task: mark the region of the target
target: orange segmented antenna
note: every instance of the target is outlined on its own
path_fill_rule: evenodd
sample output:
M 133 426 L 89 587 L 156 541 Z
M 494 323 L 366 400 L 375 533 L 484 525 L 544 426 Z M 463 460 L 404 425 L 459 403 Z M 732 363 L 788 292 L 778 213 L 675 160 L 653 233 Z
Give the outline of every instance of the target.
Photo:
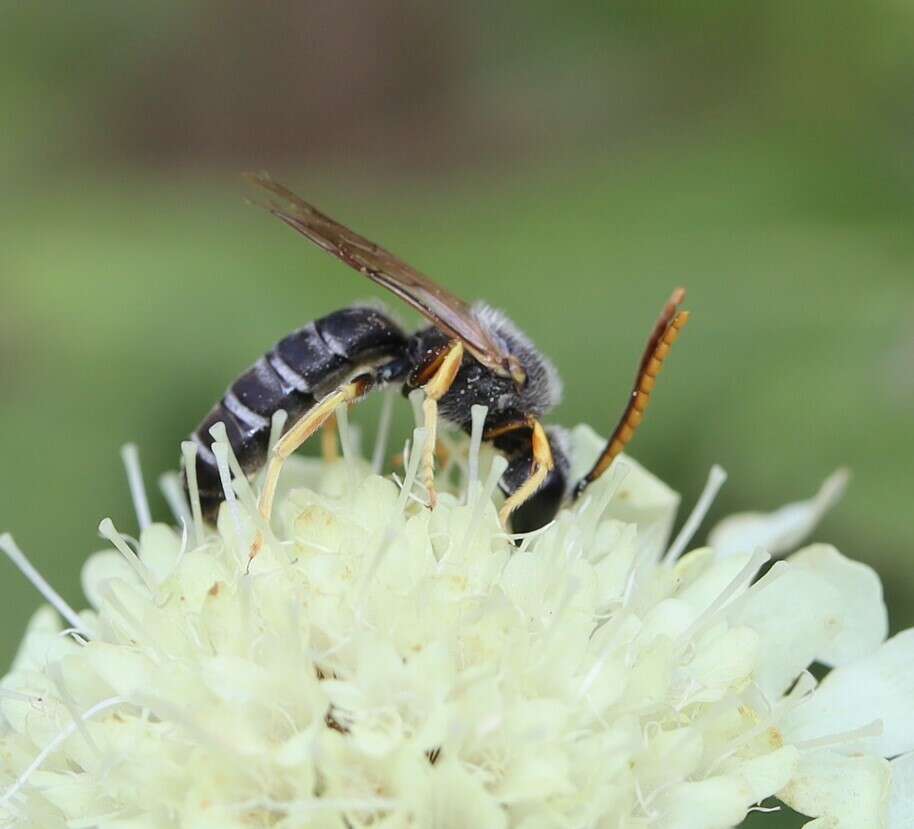
M 576 485 L 573 492 L 573 498 L 579 497 L 586 487 L 602 475 L 631 440 L 643 417 L 649 403 L 656 379 L 673 344 L 688 321 L 690 315 L 688 311 L 677 311 L 685 296 L 685 290 L 679 287 L 673 293 L 663 309 L 653 329 L 640 364 L 628 403 L 605 448 L 591 469 Z

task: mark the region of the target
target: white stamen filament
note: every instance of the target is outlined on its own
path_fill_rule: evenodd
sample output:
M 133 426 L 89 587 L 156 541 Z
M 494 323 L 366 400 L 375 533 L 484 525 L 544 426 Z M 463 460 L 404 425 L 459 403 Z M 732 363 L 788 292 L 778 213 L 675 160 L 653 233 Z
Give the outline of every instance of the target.
M 554 638 L 562 629 L 563 618 L 572 604 L 572 600 L 579 591 L 581 587 L 580 581 L 576 579 L 568 579 L 565 585 L 559 602 L 550 615 L 549 624 L 545 629 L 542 639 L 543 644 L 548 643 L 550 639 Z
M 757 549 L 736 575 L 699 616 L 694 619 L 687 629 L 680 637 L 680 644 L 693 643 L 698 632 L 702 630 L 729 601 L 743 589 L 749 586 L 752 579 L 758 571 L 771 557 L 765 552 Z
M 555 524 L 554 520 L 541 527 L 536 529 L 521 533 L 507 533 L 509 532 L 498 533 L 498 535 L 512 541 L 520 540 L 521 544 L 518 548 L 518 552 L 525 552 L 534 540 L 545 533 Z
M 465 549 L 472 539 L 480 525 L 485 506 L 490 502 L 497 486 L 508 465 L 508 460 L 501 455 L 496 455 L 493 459 L 486 481 L 481 491 L 477 494 L 472 506 L 470 517 L 460 541 L 458 549 Z M 450 553 L 450 548 L 439 563 L 438 567 Z
M 288 417 L 287 410 L 280 409 L 272 414 L 270 433 L 268 443 L 268 457 L 272 455 L 273 449 L 280 438 L 283 434 Z
M 287 814 L 310 813 L 326 811 L 352 812 L 374 812 L 392 808 L 397 804 L 397 800 L 381 798 L 336 798 L 316 797 L 305 800 L 284 801 L 266 797 L 262 797 L 230 804 L 225 808 L 237 812 L 248 812 L 256 809 L 260 809 Z
M 0 688 L 0 698 L 4 698 L 27 703 L 34 706 L 42 706 L 46 700 L 42 697 L 24 693 L 4 688 Z
M 728 606 L 728 613 L 732 615 L 738 615 L 742 606 L 754 595 L 766 589 L 786 572 L 786 564 L 782 561 L 776 561 L 760 578 L 750 585 L 749 589 L 744 592 L 739 596 L 732 600 Z
M 657 815 L 657 813 L 649 808 L 648 800 L 645 798 L 639 780 L 636 778 L 634 782 L 635 792 L 642 814 L 648 821 L 652 822 Z
M 219 754 L 234 754 L 235 752 L 229 743 L 224 740 L 218 735 L 204 728 L 187 714 L 185 710 L 168 700 L 145 693 L 137 693 L 132 701 L 136 704 L 148 709 L 161 719 L 168 720 L 179 724 L 197 740 Z
M 44 598 L 50 604 L 69 622 L 71 626 L 88 638 L 93 635 L 80 617 L 50 584 L 41 575 L 16 544 L 12 536 L 8 533 L 3 533 L 0 537 L 0 548 Z
M 479 457 L 488 407 L 476 404 L 471 407 L 471 433 L 468 460 L 469 468 L 464 502 L 468 504 L 474 484 L 478 480 L 479 470 Z
M 33 773 L 38 770 L 44 761 L 78 729 L 78 724 L 74 721 L 57 734 L 34 759 L 16 781 L 0 798 L 0 804 L 5 805 L 12 799 L 27 782 Z M 122 697 L 111 697 L 101 701 L 90 708 L 79 717 L 80 721 L 85 722 L 109 709 L 126 702 Z
M 593 532 L 612 500 L 615 496 L 631 471 L 631 464 L 620 458 L 615 461 L 609 471 L 609 480 L 598 498 L 594 499 L 591 494 L 584 495 L 586 499 L 578 513 L 583 518 L 582 528 L 582 534 L 589 535 Z
M 801 751 L 813 750 L 851 743 L 864 739 L 881 737 L 884 732 L 884 725 L 882 719 L 877 719 L 859 728 L 798 742 L 794 744 Z
M 411 391 L 408 396 L 408 399 L 412 409 L 416 427 L 424 427 L 423 403 L 425 398 L 425 392 L 422 388 L 418 388 Z
M 782 716 L 785 711 L 790 710 L 815 691 L 817 685 L 817 681 L 810 671 L 804 670 L 797 678 L 793 686 L 785 698 L 780 710 Z
M 66 708 L 87 744 L 97 756 L 101 756 L 101 751 L 89 732 L 79 713 L 76 703 L 66 687 L 60 662 L 50 663 L 47 669 L 48 674 L 56 686 L 61 702 Z
M 825 480 L 814 498 L 817 510 L 822 515 L 841 498 L 847 486 L 850 476 L 849 470 L 845 467 L 841 467 Z
M 349 420 L 347 404 L 336 408 L 335 415 L 342 453 L 344 461 L 351 470 L 355 459 L 356 451 L 353 445 L 353 435 Z
M 405 471 L 408 467 L 411 449 L 411 436 L 404 441 L 403 448 L 400 455 L 400 463 Z M 396 473 L 394 473 L 394 477 L 396 477 Z
M 228 444 L 217 441 L 213 443 L 212 450 L 216 458 L 220 479 L 228 506 L 236 536 L 237 550 L 241 551 L 243 544 L 242 540 L 243 530 L 239 508 L 235 491 L 233 486 L 228 457 Z
M 764 715 L 760 721 L 737 738 L 730 741 L 727 750 L 710 763 L 705 770 L 704 776 L 709 777 L 716 772 L 717 768 L 747 744 L 766 732 L 770 731 L 776 722 L 782 721 L 787 714 L 806 701 L 809 696 L 816 688 L 816 681 L 811 673 L 805 671 L 798 676 L 794 685 L 786 696 L 782 697 L 776 709 L 754 682 L 753 685 L 764 708 Z
M 159 488 L 176 521 L 186 527 L 192 524 L 192 515 L 182 488 L 178 474 L 174 472 L 168 472 L 161 475 L 158 480 Z
M 182 519 L 182 526 L 181 543 L 178 556 L 174 564 L 172 572 L 177 571 L 188 549 L 189 535 L 189 526 L 187 522 Z
M 197 545 L 202 545 L 204 538 L 204 529 L 196 469 L 197 445 L 192 441 L 183 441 L 181 445 L 184 469 L 187 483 L 193 518 L 195 540 Z
M 371 467 L 374 474 L 381 474 L 384 465 L 385 455 L 391 427 L 395 397 L 397 391 L 395 387 L 384 389 L 381 409 L 371 463 Z
M 622 607 L 628 607 L 636 596 L 639 584 L 639 577 L 645 567 L 653 564 L 652 546 L 649 542 L 652 534 L 659 532 L 659 528 L 655 525 L 645 533 L 646 538 L 638 547 L 629 569 L 621 600 Z
M 70 627 L 61 630 L 58 635 L 61 637 L 70 637 L 81 646 L 88 644 L 89 640 L 83 636 L 80 632 L 74 628 Z
M 421 448 L 425 443 L 428 431 L 422 427 L 414 429 L 412 441 L 404 450 L 404 461 L 406 465 L 406 473 L 395 510 L 401 515 L 412 491 L 422 454 Z
M 121 456 L 126 470 L 129 488 L 137 517 L 139 528 L 141 532 L 151 524 L 151 515 L 146 490 L 143 480 L 138 447 L 133 443 L 128 443 L 121 448 Z
M 238 496 L 254 514 L 260 514 L 256 509 L 257 500 L 246 475 L 240 464 L 228 439 L 224 423 L 218 422 L 210 428 L 210 433 L 215 441 L 225 446 L 227 460 L 231 474 L 233 488 Z
M 152 638 L 140 622 L 118 597 L 115 592 L 112 579 L 108 579 L 100 585 L 99 590 L 104 596 L 105 600 L 120 618 L 121 626 L 129 629 L 128 638 L 147 643 L 152 648 L 156 648 L 158 657 L 158 651 Z M 112 618 L 109 613 L 109 623 Z
M 719 465 L 714 465 L 711 469 L 705 486 L 692 512 L 663 559 L 663 564 L 672 565 L 686 549 L 714 501 L 720 489 L 727 479 L 726 473 Z
M 98 530 L 101 535 L 113 544 L 130 565 L 146 586 L 151 593 L 155 593 L 155 582 L 148 570 L 118 531 L 110 518 L 105 518 L 100 522 Z

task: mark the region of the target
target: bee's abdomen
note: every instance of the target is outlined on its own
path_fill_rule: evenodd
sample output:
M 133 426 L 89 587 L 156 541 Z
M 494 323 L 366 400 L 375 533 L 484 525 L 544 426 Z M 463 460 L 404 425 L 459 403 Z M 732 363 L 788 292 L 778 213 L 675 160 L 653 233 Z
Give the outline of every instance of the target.
M 323 317 L 288 335 L 233 383 L 190 437 L 198 446 L 196 469 L 202 510 L 209 520 L 214 520 L 224 494 L 215 458 L 211 449 L 213 441 L 209 429 L 220 421 L 224 423 L 230 444 L 243 470 L 250 476 L 256 473 L 266 462 L 272 415 L 281 408 L 288 412 L 287 426 L 291 425 L 320 399 L 360 367 L 402 355 L 406 341 L 402 331 L 382 313 L 369 308 L 347 308 Z

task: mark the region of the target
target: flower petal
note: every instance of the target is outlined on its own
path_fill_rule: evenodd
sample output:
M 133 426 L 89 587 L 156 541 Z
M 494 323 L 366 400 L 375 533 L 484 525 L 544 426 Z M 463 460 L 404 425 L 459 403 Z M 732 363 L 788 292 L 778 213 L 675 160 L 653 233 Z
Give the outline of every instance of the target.
M 724 519 L 713 528 L 709 535 L 709 543 L 721 556 L 753 551 L 760 548 L 774 556 L 791 551 L 811 532 L 825 514 L 842 496 L 849 477 L 847 470 L 839 469 L 823 483 L 818 493 L 809 500 L 791 503 L 769 513 L 738 513 Z
M 735 766 L 726 776 L 737 779 L 750 788 L 751 794 L 747 804 L 756 803 L 774 795 L 794 777 L 801 756 L 794 746 L 783 746 L 777 749 L 745 761 Z
M 891 778 L 891 783 L 888 808 L 888 829 L 914 829 L 914 751 L 896 758 L 890 762 Z
M 867 738 L 865 749 L 880 756 L 888 757 L 914 750 L 914 644 L 914 629 L 909 629 L 890 639 L 871 655 L 831 671 L 808 701 L 787 714 L 782 724 L 782 730 L 789 742 L 807 741 L 862 728 L 878 719 L 883 721 L 883 734 L 878 737 Z M 862 743 L 858 741 L 842 746 L 841 751 L 845 753 L 861 749 Z
M 830 644 L 836 625 L 835 620 L 841 612 L 839 591 L 813 571 L 785 562 L 777 562 L 769 573 L 736 602 L 730 612 L 730 619 L 733 624 L 750 627 L 761 635 L 762 645 L 754 680 L 770 701 L 779 697 L 793 681 Z
M 104 601 L 103 596 L 104 586 L 112 580 L 120 580 L 128 584 L 138 586 L 142 584 L 136 572 L 117 550 L 105 550 L 91 555 L 84 564 L 81 571 L 81 582 L 83 591 L 92 607 L 97 609 L 102 607 Z
M 728 829 L 743 820 L 750 806 L 772 795 L 790 780 L 798 764 L 798 753 L 792 746 L 785 746 L 774 751 L 739 763 L 725 774 L 694 782 L 678 783 L 659 796 L 654 820 L 650 825 L 670 829 Z
M 848 559 L 831 545 L 817 544 L 807 547 L 790 557 L 790 563 L 809 569 L 818 574 L 837 590 L 840 597 L 840 614 L 836 620 L 839 624 L 830 643 L 816 654 L 817 660 L 831 666 L 843 665 L 875 651 L 886 638 L 888 631 L 888 617 L 879 576 L 868 565 Z
M 783 802 L 805 815 L 828 819 L 806 825 L 832 829 L 884 829 L 890 775 L 888 762 L 871 755 L 847 756 L 826 750 L 803 753 L 796 772 L 791 780 L 777 795 Z
M 660 829 L 727 829 L 736 825 L 745 817 L 747 805 L 751 803 L 749 786 L 734 786 L 734 781 L 725 775 L 697 781 L 680 783 L 672 787 L 658 798 L 655 821 L 650 824 Z
M 10 673 L 14 673 L 27 670 L 42 670 L 44 666 L 72 650 L 74 646 L 71 641 L 60 636 L 62 626 L 60 618 L 56 611 L 49 605 L 42 605 L 33 614 L 28 623 L 26 631 L 11 666 Z
M 700 688 L 688 698 L 694 702 L 711 702 L 722 698 L 729 689 L 745 685 L 756 661 L 760 645 L 758 634 L 748 627 L 736 627 L 725 631 L 717 627 L 705 634 L 697 644 L 697 652 L 692 661 L 683 668 L 683 673 Z
M 142 530 L 141 539 L 142 561 L 158 584 L 163 582 L 172 572 L 181 552 L 181 537 L 169 526 L 159 523 L 153 523 Z
M 666 546 L 680 501 L 680 495 L 629 456 L 621 455 L 618 460 L 628 468 L 627 474 L 609 504 L 604 516 L 629 523 L 637 523 L 641 531 L 647 530 L 657 533 L 656 543 L 662 548 Z M 572 459 L 571 480 L 582 478 L 591 467 L 605 445 L 605 441 L 589 425 L 581 424 L 571 429 Z M 587 490 L 588 495 L 595 497 L 611 483 L 611 476 L 607 473 Z
M 418 824 L 445 829 L 463 829 L 467 827 L 489 827 L 499 829 L 507 825 L 506 813 L 482 785 L 457 763 L 448 761 L 437 764 L 430 776 L 419 811 L 424 818 Z

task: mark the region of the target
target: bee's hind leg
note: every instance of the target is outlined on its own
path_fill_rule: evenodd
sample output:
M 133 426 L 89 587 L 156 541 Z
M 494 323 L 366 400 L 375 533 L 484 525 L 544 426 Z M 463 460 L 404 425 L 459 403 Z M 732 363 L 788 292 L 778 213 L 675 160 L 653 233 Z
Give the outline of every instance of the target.
M 434 508 L 437 503 L 437 494 L 434 481 L 435 463 L 435 455 L 437 436 L 438 401 L 449 391 L 460 369 L 464 353 L 463 344 L 458 340 L 453 340 L 431 368 L 433 373 L 423 386 L 426 395 L 423 405 L 424 424 L 427 431 L 420 464 L 420 481 L 427 490 L 430 508 Z
M 270 522 L 278 480 L 285 461 L 326 422 L 340 406 L 348 404 L 360 398 L 374 386 L 375 380 L 371 374 L 363 374 L 327 395 L 318 403 L 302 415 L 280 439 L 272 449 L 268 462 L 263 486 L 259 499 L 258 508 L 266 523 Z M 261 551 L 263 544 L 263 535 L 259 529 L 249 551 L 249 563 Z

